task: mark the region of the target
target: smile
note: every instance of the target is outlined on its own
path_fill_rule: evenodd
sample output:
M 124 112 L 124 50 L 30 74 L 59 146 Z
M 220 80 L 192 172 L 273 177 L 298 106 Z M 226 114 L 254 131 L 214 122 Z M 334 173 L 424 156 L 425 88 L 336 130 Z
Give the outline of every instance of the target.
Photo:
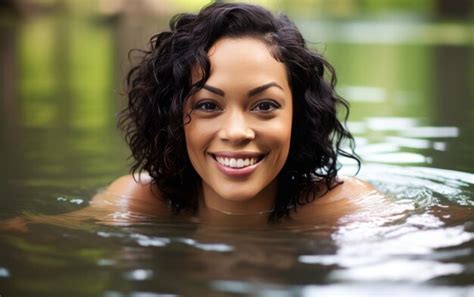
M 233 168 L 241 168 L 249 166 L 251 166 L 257 163 L 257 158 L 244 158 L 246 159 L 238 158 L 230 158 L 220 157 L 216 156 L 216 160 L 222 165 Z
M 218 166 L 221 171 L 226 174 L 235 176 L 246 175 L 251 173 L 258 166 L 261 161 L 265 156 L 264 154 L 252 153 L 210 153 L 209 155 L 215 160 Z
M 254 165 L 263 159 L 264 155 L 262 154 L 253 154 L 251 155 L 247 153 L 241 154 L 237 154 L 233 155 L 228 153 L 216 154 L 211 153 L 210 155 L 220 164 L 227 167 L 234 168 L 242 168 Z

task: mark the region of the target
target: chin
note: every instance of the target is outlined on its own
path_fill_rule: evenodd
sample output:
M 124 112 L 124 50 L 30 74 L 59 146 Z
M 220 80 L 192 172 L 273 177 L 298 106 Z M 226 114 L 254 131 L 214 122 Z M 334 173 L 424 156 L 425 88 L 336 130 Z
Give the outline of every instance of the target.
M 257 196 L 258 192 L 241 191 L 243 190 L 237 191 L 231 191 L 225 190 L 227 191 L 221 191 L 216 193 L 222 198 L 222 199 L 230 201 L 241 202 L 247 201 Z

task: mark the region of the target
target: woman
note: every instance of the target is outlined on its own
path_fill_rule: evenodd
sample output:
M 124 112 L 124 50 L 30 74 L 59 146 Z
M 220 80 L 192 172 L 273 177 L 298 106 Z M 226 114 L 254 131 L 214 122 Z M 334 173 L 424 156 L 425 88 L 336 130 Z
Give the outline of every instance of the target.
M 372 187 L 357 180 L 338 177 L 337 154 L 358 160 L 355 156 L 340 149 L 344 139 L 353 144 L 353 138 L 336 117 L 336 106 L 348 107 L 347 103 L 335 93 L 336 76 L 333 67 L 321 56 L 308 49 L 302 36 L 294 24 L 285 16 L 274 16 L 262 7 L 245 4 L 216 4 L 204 8 L 197 14 L 180 14 L 170 21 L 170 30 L 153 36 L 148 50 L 139 64 L 131 70 L 128 76 L 128 107 L 120 114 L 120 124 L 125 132 L 134 160 L 132 171 L 142 173 L 138 179 L 127 175 L 111 184 L 106 192 L 140 201 L 159 201 L 155 204 L 162 212 L 185 213 L 196 215 L 211 210 L 227 214 L 251 215 L 264 214 L 273 220 L 296 215 L 297 208 L 308 212 L 326 202 L 373 191 Z
M 127 76 L 128 105 L 120 115 L 120 125 L 124 131 L 134 159 L 132 174 L 116 179 L 104 192 L 95 196 L 89 207 L 65 216 L 56 217 L 58 224 L 92 217 L 108 223 L 133 220 L 133 214 L 196 219 L 213 224 L 250 225 L 272 222 L 315 222 L 335 222 L 344 215 L 352 213 L 360 207 L 355 197 L 363 197 L 374 191 L 372 187 L 354 178 L 338 177 L 337 155 L 341 155 L 358 160 L 354 155 L 341 149 L 344 140 L 353 145 L 353 138 L 336 117 L 337 106 L 348 109 L 348 104 L 335 93 L 336 78 L 334 69 L 322 56 L 308 49 L 302 36 L 294 24 L 285 16 L 275 16 L 262 7 L 246 4 L 215 4 L 203 8 L 198 14 L 180 14 L 170 21 L 170 30 L 154 35 L 141 61 Z M 53 222 L 52 217 L 33 217 L 32 221 Z

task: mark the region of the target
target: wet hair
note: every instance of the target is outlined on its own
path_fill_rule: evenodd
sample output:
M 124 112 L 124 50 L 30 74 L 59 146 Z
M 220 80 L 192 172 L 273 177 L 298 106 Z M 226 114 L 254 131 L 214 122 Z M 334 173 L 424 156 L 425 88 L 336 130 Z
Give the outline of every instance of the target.
M 349 104 L 335 93 L 336 77 L 334 68 L 319 54 L 309 49 L 303 37 L 293 22 L 284 15 L 275 15 L 260 6 L 234 3 L 215 3 L 205 7 L 197 14 L 178 14 L 171 19 L 168 30 L 151 37 L 149 49 L 141 51 L 142 55 L 140 62 L 128 72 L 127 81 L 128 106 L 119 114 L 119 125 L 125 133 L 125 138 L 131 149 L 133 160 L 131 173 L 144 171 L 148 172 L 162 197 L 168 201 L 171 209 L 176 213 L 183 210 L 196 211 L 198 206 L 197 195 L 202 181 L 191 163 L 187 154 L 183 127 L 190 121 L 189 115 L 183 115 L 183 107 L 189 97 L 203 87 L 210 75 L 210 66 L 208 51 L 215 42 L 221 38 L 254 37 L 265 43 L 274 58 L 285 65 L 292 94 L 294 110 L 289 156 L 278 177 L 278 193 L 270 219 L 277 219 L 289 214 L 291 209 L 310 202 L 341 183 L 337 178 L 339 166 L 337 159 L 339 155 L 354 159 L 360 164 L 357 156 L 353 153 L 354 141 L 352 136 L 337 117 L 337 109 L 339 105 L 345 110 L 344 123 L 349 113 Z M 192 84 L 192 69 L 199 69 L 203 78 Z M 343 144 L 350 151 L 342 150 Z

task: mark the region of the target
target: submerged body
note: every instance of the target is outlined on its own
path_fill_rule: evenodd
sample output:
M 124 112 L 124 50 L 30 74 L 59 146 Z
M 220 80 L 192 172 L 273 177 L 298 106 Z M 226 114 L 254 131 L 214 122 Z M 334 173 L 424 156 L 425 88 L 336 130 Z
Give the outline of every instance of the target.
M 96 195 L 92 200 L 89 207 L 78 211 L 80 216 L 89 217 L 91 213 L 100 213 L 100 216 L 94 216 L 97 220 L 110 224 L 127 222 L 122 217 L 116 220 L 109 214 L 118 213 L 131 214 L 129 223 L 135 223 L 133 218 L 141 215 L 152 217 L 171 218 L 177 216 L 181 219 L 194 221 L 219 226 L 242 226 L 262 227 L 267 224 L 269 212 L 240 213 L 224 212 L 218 209 L 207 207 L 203 202 L 197 213 L 184 212 L 177 215 L 172 212 L 165 201 L 159 197 L 150 177 L 142 174 L 138 180 L 131 175 L 123 176 L 115 181 L 104 191 Z M 340 177 L 344 182 L 321 197 L 290 212 L 288 217 L 281 221 L 279 225 L 295 225 L 299 226 L 321 224 L 336 226 L 343 218 L 356 214 L 361 210 L 367 211 L 368 207 L 374 210 L 388 206 L 389 202 L 370 185 L 357 179 L 349 177 Z M 370 201 L 365 200 L 366 196 Z
M 77 229 L 81 229 L 84 222 L 92 222 L 100 224 L 121 226 L 137 224 L 155 219 L 198 223 L 204 226 L 214 226 L 226 228 L 267 228 L 270 211 L 264 211 L 249 213 L 230 212 L 208 207 L 202 202 L 197 212 L 190 212 L 184 211 L 177 214 L 172 211 L 166 201 L 160 197 L 159 192 L 148 174 L 142 174 L 138 177 L 130 175 L 120 177 L 105 189 L 94 196 L 87 207 L 69 213 L 58 215 L 30 215 L 3 221 L 0 225 L 0 229 L 25 232 L 29 230 L 28 225 L 42 223 Z M 307 204 L 291 210 L 288 216 L 280 220 L 277 225 L 281 227 L 294 227 L 301 228 L 319 226 L 334 228 L 352 221 L 362 220 L 358 213 L 373 213 L 373 215 L 382 217 L 386 215 L 385 211 L 398 213 L 405 211 L 393 206 L 392 202 L 387 199 L 369 184 L 352 177 L 339 177 L 343 182 L 322 196 Z M 203 199 L 202 194 L 199 201 Z

